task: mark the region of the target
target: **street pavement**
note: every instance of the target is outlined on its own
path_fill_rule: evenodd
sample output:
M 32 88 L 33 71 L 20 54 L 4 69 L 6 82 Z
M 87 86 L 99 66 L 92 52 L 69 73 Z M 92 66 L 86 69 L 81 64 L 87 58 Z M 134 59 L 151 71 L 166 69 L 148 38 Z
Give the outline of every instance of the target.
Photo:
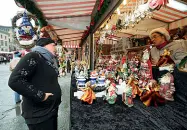
M 28 130 L 27 126 L 23 118 L 20 114 L 21 114 L 21 111 L 20 104 L 16 105 L 14 102 L 14 92 L 8 86 L 8 80 L 11 73 L 9 70 L 9 64 L 0 64 L 0 130 Z M 62 93 L 62 102 L 60 106 L 59 105 L 58 122 L 58 130 L 69 130 L 70 126 L 69 127 L 70 123 L 70 74 L 67 75 L 67 76 L 59 78 L 59 84 L 61 85 Z

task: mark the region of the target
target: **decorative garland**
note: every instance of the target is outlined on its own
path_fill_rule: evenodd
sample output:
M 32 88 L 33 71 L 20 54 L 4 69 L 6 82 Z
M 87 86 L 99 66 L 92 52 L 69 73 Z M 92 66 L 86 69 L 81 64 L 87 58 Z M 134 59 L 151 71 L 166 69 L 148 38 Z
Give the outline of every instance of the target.
M 19 7 L 21 5 L 23 7 L 27 10 L 34 15 L 35 15 L 38 20 L 39 24 L 41 28 L 48 25 L 46 20 L 44 19 L 43 14 L 37 7 L 35 3 L 31 0 L 15 0 L 15 2 Z
M 89 28 L 87 25 L 87 29 L 84 33 L 82 37 L 82 41 L 86 39 L 91 31 L 92 31 L 96 24 L 102 16 L 106 11 L 108 8 L 111 1 L 112 0 L 106 0 L 102 1 L 104 0 L 100 0 L 100 3 L 98 7 L 98 10 L 93 19 L 92 19 Z

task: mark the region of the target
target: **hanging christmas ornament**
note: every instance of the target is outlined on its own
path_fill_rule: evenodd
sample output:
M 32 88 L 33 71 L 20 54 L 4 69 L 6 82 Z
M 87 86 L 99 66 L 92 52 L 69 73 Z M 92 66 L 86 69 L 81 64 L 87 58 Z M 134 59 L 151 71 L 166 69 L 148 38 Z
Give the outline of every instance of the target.
M 135 24 L 131 24 L 131 27 L 134 28 L 135 26 Z
M 50 38 L 55 41 L 59 40 L 56 34 L 53 30 L 55 29 L 51 28 L 53 27 L 49 25 L 47 26 L 46 26 L 42 28 L 41 27 L 40 33 L 40 37 L 45 37 Z
M 134 14 L 132 14 L 131 17 L 131 21 L 129 21 L 133 24 L 134 24 L 136 19 L 135 18 Z
M 116 23 L 116 29 L 120 30 L 121 28 L 122 30 L 122 26 L 121 23 L 122 25 L 122 20 L 120 19 L 118 19 Z
M 20 13 L 15 16 L 14 17 L 12 20 L 12 26 L 14 30 L 14 34 L 15 42 L 19 44 L 22 48 L 27 49 L 31 48 L 35 45 L 35 41 L 36 41 L 38 37 L 36 31 L 38 27 L 37 28 L 38 23 L 36 18 L 32 15 L 28 14 L 25 12 L 24 13 Z M 22 22 L 17 26 L 16 22 L 20 19 L 22 19 Z M 32 19 L 35 23 L 35 29 L 31 23 L 31 21 Z
M 143 20 L 146 16 L 145 12 L 144 11 L 141 15 L 141 17 Z
M 150 0 L 148 1 L 149 5 L 149 8 L 152 10 L 158 10 L 164 5 L 168 4 L 170 2 L 167 0 Z

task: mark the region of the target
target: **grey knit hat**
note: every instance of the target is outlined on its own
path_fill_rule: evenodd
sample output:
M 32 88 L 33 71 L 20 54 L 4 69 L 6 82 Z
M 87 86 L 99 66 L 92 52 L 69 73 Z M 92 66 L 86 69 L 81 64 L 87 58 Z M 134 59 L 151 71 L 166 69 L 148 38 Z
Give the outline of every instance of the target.
M 41 38 L 37 40 L 36 45 L 37 46 L 45 47 L 43 46 L 53 43 L 55 43 L 55 41 L 50 38 Z

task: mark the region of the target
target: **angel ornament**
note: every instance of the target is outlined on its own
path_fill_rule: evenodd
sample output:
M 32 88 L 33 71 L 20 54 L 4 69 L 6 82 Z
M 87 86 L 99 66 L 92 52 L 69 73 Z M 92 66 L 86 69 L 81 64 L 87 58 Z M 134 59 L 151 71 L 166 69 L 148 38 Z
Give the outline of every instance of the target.
M 88 81 L 85 85 L 85 88 L 81 88 L 81 89 L 84 93 L 81 98 L 82 101 L 88 103 L 88 104 L 92 104 L 93 102 L 96 98 L 94 91 L 93 93 L 93 88 L 96 86 L 91 86 L 90 80 L 89 83 Z

